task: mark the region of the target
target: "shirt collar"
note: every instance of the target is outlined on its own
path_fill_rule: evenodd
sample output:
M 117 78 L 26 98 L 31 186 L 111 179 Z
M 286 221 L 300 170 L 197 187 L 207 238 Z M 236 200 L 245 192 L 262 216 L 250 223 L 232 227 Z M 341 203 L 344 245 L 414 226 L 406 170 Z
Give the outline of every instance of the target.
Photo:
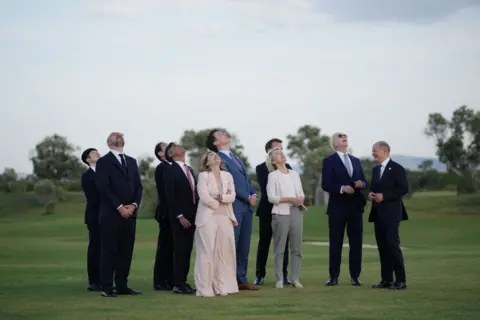
M 220 150 L 218 151 L 228 156 L 229 157 L 231 157 L 231 151 L 229 150 Z
M 96 171 L 96 170 L 95 166 L 90 166 L 90 170 L 91 168 L 95 173 Z
M 387 158 L 380 164 L 382 167 L 386 166 L 389 161 L 390 161 L 390 157 Z
M 344 152 L 336 151 L 339 156 L 343 157 L 345 155 L 349 155 L 348 152 Z
M 185 162 L 179 161 L 174 161 L 183 168 L 186 164 Z
M 111 151 L 115 156 L 119 156 L 120 154 L 124 154 L 116 150 L 110 149 L 110 153 Z

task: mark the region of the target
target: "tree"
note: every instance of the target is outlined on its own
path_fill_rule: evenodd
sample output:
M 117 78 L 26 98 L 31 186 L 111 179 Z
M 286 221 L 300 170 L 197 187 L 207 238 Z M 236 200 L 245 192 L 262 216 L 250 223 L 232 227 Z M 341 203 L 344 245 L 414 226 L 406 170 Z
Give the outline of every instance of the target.
M 422 172 L 427 172 L 431 170 L 435 170 L 433 168 L 433 160 L 429 159 L 426 160 L 425 160 L 420 164 L 418 165 L 418 169 Z
M 198 131 L 192 130 L 194 129 L 184 131 L 183 135 L 180 140 L 180 143 L 187 152 L 189 158 L 189 162 L 195 172 L 199 172 L 200 166 L 200 162 L 201 156 L 205 153 L 207 149 L 205 145 L 208 133 L 214 128 L 209 129 L 203 129 Z M 232 153 L 240 158 L 243 162 L 247 170 L 251 169 L 250 168 L 250 164 L 247 157 L 243 153 L 244 147 L 240 144 L 238 139 L 235 134 L 230 133 L 231 137 L 231 144 L 230 149 Z M 226 130 L 222 128 L 217 128 L 220 130 Z
M 427 126 L 425 130 L 426 137 L 433 137 L 436 142 L 437 152 L 440 162 L 446 164 L 448 170 L 457 174 L 460 178 L 457 190 L 460 193 L 467 193 L 474 192 L 478 187 L 480 180 L 477 176 L 480 162 L 480 111 L 475 111 L 464 105 L 458 108 L 454 111 L 450 120 L 446 119 L 441 113 L 429 113 Z
M 1 177 L 2 182 L 8 183 L 11 182 L 16 181 L 18 180 L 18 176 L 14 168 L 5 168 L 3 174 L 0 175 Z
M 330 137 L 321 134 L 321 129 L 317 127 L 309 125 L 304 125 L 298 129 L 295 135 L 289 134 L 287 137 L 287 144 L 288 156 L 296 160 L 298 165 L 303 169 L 302 177 L 305 193 L 310 197 L 315 196 L 316 189 L 321 177 L 323 159 L 332 152 L 330 145 Z
M 154 172 L 155 170 L 152 166 L 152 165 L 154 161 L 153 157 L 147 156 L 149 157 L 143 157 L 138 160 L 138 165 L 140 176 L 143 178 L 151 178 L 154 176 Z
M 56 134 L 45 138 L 36 145 L 34 150 L 30 159 L 33 164 L 33 172 L 38 179 L 49 179 L 55 181 L 65 179 L 70 179 L 79 177 L 82 171 L 82 165 L 78 156 L 74 154 L 80 148 L 68 142 L 67 138 Z

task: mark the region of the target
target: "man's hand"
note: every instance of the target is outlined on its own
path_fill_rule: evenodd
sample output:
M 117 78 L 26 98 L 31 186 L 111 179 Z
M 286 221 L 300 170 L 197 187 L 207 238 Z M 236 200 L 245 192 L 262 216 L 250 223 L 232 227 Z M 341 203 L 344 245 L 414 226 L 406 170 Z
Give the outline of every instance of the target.
M 252 197 L 251 195 L 248 201 L 251 206 L 254 206 L 256 202 L 257 198 L 257 196 L 256 195 L 252 195 Z
M 123 206 L 119 208 L 119 212 L 122 217 L 123 218 L 127 219 L 130 215 L 130 211 L 129 206 Z
M 180 223 L 183 227 L 185 229 L 187 229 L 191 227 L 191 223 L 183 216 L 178 219 Z
M 360 189 L 364 187 L 364 185 L 363 181 L 359 180 L 358 179 L 355 183 L 355 188 L 359 188 Z
M 368 200 L 371 201 L 375 200 L 375 195 L 377 195 L 373 192 L 369 192 L 368 195 Z
M 351 186 L 345 185 L 343 187 L 343 192 L 349 194 L 353 194 L 355 192 L 353 188 Z
M 304 197 L 298 197 L 297 199 L 299 200 L 300 204 L 304 204 Z
M 232 219 L 232 224 L 235 228 L 236 227 L 238 226 L 238 222 L 237 221 L 233 221 Z
M 376 193 L 375 196 L 375 200 L 378 204 L 379 203 L 383 202 L 384 198 L 383 199 L 383 194 L 381 193 Z

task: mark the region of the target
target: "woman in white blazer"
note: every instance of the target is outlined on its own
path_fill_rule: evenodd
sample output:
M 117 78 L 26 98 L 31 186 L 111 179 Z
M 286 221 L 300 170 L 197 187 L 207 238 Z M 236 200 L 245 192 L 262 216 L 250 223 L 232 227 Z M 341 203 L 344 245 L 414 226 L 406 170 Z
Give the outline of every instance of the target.
M 302 260 L 302 249 L 303 215 L 302 211 L 304 199 L 304 193 L 299 175 L 295 170 L 289 170 L 286 166 L 286 158 L 281 149 L 272 149 L 267 156 L 266 165 L 270 172 L 268 176 L 267 189 L 268 200 L 273 204 L 272 213 L 272 229 L 273 233 L 275 257 L 274 262 L 275 267 L 276 285 L 277 288 L 283 288 L 283 262 L 285 249 L 287 238 L 289 239 L 290 251 L 291 280 L 294 287 L 299 288 L 303 287 L 299 280 Z
M 226 295 L 239 292 L 236 277 L 236 256 L 234 234 L 234 228 L 238 223 L 233 213 L 232 204 L 236 198 L 233 177 L 226 171 L 222 170 L 222 162 L 219 156 L 212 151 L 207 151 L 201 158 L 201 171 L 198 177 L 197 189 L 199 196 L 199 200 L 195 223 L 196 227 L 195 236 L 196 259 L 194 276 L 197 296 L 211 297 L 218 295 Z

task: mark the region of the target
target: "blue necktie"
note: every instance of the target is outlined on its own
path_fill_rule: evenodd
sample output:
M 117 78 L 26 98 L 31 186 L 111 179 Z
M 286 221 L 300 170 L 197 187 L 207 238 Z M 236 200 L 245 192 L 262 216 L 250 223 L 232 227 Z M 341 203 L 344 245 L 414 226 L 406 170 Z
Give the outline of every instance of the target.
M 229 155 L 232 160 L 234 160 L 234 161 L 238 167 L 239 169 L 243 170 L 243 168 L 241 164 L 238 159 L 234 156 L 232 152 L 230 152 Z

